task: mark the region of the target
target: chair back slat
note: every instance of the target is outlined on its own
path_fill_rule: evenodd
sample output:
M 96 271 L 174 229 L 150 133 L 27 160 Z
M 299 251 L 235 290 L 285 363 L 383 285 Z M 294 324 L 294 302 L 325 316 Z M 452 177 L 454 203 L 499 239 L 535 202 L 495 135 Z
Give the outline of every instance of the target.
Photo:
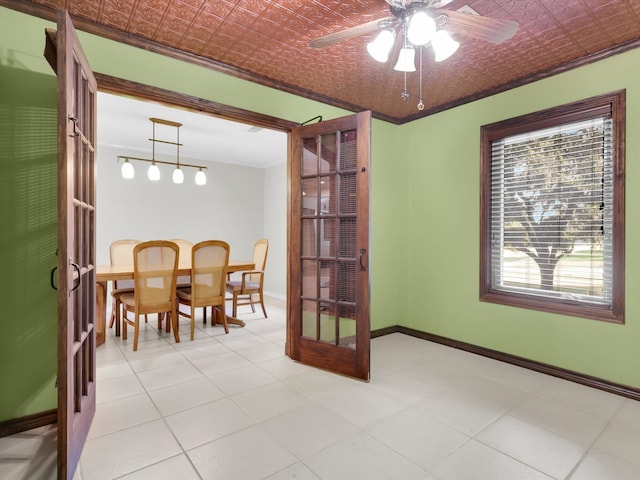
M 179 265 L 182 265 L 190 261 L 191 257 L 192 249 L 194 245 L 191 241 L 184 239 L 172 239 L 169 241 L 176 243 L 179 248 Z M 187 286 L 190 284 L 191 280 L 189 275 L 183 275 L 178 277 L 177 282 L 177 286 Z
M 132 267 L 133 265 L 133 251 L 136 244 L 140 243 L 139 240 L 131 239 L 123 239 L 115 241 L 110 244 L 110 264 L 115 266 Z M 133 280 L 119 280 L 114 282 L 114 289 L 129 289 L 134 287 L 134 283 Z
M 192 278 L 191 285 L 192 305 L 196 307 L 208 305 L 219 305 L 224 304 L 225 289 L 226 281 L 226 275 L 229 258 L 230 248 L 226 242 L 214 240 L 200 242 L 192 248 Z
M 140 243 L 134 247 L 134 274 L 136 306 L 140 312 L 146 307 L 152 307 L 157 308 L 162 305 L 169 305 L 175 301 L 176 278 L 179 254 L 179 248 L 175 243 L 167 241 L 152 241 Z
M 268 249 L 268 239 L 260 239 L 254 244 L 253 262 L 255 265 L 254 270 L 264 271 L 266 264 Z M 249 281 L 254 282 L 260 282 L 260 275 L 255 274 L 250 276 Z

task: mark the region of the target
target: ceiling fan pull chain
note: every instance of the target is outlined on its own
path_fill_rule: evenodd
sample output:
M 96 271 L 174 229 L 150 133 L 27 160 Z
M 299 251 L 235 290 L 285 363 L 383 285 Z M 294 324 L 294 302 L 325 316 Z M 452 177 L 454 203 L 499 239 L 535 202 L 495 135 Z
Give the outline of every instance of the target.
M 404 88 L 402 94 L 401 92 L 401 97 L 403 101 L 405 101 L 409 98 L 409 94 L 407 91 L 407 72 L 404 72 Z
M 422 111 L 425 107 L 422 96 L 423 95 L 422 90 L 422 84 L 423 66 L 423 62 L 422 58 L 423 54 L 423 47 L 421 44 L 419 47 L 419 66 L 420 70 L 419 75 L 419 90 L 420 98 L 417 107 L 419 111 Z

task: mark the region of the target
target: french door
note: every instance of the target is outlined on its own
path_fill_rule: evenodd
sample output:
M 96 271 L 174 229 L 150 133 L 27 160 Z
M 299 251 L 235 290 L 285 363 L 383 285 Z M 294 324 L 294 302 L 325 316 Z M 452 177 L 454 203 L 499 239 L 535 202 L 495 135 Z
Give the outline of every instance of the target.
M 287 353 L 290 357 L 303 363 L 369 381 L 370 310 L 369 305 L 369 224 L 370 112 L 363 112 L 356 115 L 295 128 L 292 132 L 290 174 L 289 275 Z
M 58 479 L 71 479 L 76 467 L 95 412 L 95 353 L 96 343 L 95 320 L 95 189 L 96 83 L 67 12 L 59 10 L 57 32 L 47 31 L 46 58 L 57 73 L 58 93 L 58 323 Z

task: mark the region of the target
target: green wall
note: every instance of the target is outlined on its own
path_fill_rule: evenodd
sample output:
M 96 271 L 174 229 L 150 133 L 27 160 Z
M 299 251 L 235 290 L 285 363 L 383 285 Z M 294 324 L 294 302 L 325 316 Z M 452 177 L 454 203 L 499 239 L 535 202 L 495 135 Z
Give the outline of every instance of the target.
M 407 183 L 410 194 L 409 208 L 411 219 L 407 235 L 410 262 L 407 266 L 406 284 L 409 298 L 409 314 L 400 321 L 402 325 L 636 387 L 640 387 L 640 320 L 639 270 L 640 252 L 636 247 L 639 232 L 640 153 L 640 53 L 637 49 L 599 62 L 403 126 L 403 143 L 410 146 L 406 149 Z M 626 324 L 620 325 L 479 302 L 479 266 L 480 126 L 519 115 L 625 88 L 627 92 L 626 177 Z
M 636 369 L 640 339 L 638 316 L 640 296 L 634 294 L 639 282 L 636 268 L 638 254 L 633 247 L 640 229 L 637 212 L 640 174 L 637 169 L 640 141 L 633 133 L 638 130 L 640 113 L 640 51 L 636 50 L 529 85 L 401 126 L 374 120 L 372 125 L 371 216 L 371 309 L 372 329 L 402 325 L 640 388 L 640 369 Z M 618 325 L 482 303 L 478 299 L 479 256 L 479 130 L 481 125 L 621 88 L 627 88 L 627 282 L 626 325 Z M 327 119 L 348 114 L 343 110 L 243 81 L 207 69 L 79 32 L 91 66 L 95 71 L 298 122 L 320 115 Z M 54 24 L 0 7 L 0 63 L 6 66 L 11 58 L 18 59 L 25 69 L 51 75 L 48 65 L 43 61 L 44 29 Z M 38 370 L 40 352 L 55 349 L 55 334 L 51 334 L 46 347 L 31 349 L 26 356 L 15 341 L 8 342 L 3 358 L 2 381 L 11 386 L 26 370 Z M 35 406 L 28 411 L 13 407 L 15 416 L 37 411 Z M 49 391 L 46 377 L 42 379 L 41 391 Z M 6 369 L 5 362 L 15 367 Z
M 3 310 L 0 316 L 0 376 L 2 380 L 2 393 L 0 397 L 0 421 L 56 408 L 58 399 L 55 386 L 57 359 L 57 309 L 56 292 L 50 285 L 50 272 L 56 266 L 57 230 L 57 135 L 56 86 L 55 77 L 30 71 L 14 57 L 14 61 L 10 63 L 4 55 L 0 68 L 0 226 L 0 264 L 2 268 L 0 279 L 0 304 Z

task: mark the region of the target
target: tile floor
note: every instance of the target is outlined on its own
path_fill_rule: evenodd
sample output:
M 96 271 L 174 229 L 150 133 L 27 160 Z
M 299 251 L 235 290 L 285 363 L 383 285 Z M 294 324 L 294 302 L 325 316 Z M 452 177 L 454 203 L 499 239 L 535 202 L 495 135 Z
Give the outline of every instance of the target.
M 372 380 L 367 384 L 296 364 L 283 355 L 285 319 L 284 303 L 270 298 L 267 320 L 246 310 L 247 327 L 224 334 L 222 327 L 198 326 L 195 342 L 189 341 L 186 323 L 181 328 L 182 343 L 176 345 L 169 334 L 156 332 L 151 322 L 143 329 L 138 353 L 110 332 L 106 344 L 98 349 L 98 408 L 75 478 L 79 480 L 120 479 L 181 479 L 280 480 L 284 479 L 510 480 L 566 479 L 575 480 L 635 480 L 640 479 L 640 403 L 562 380 L 400 334 L 371 340 Z M 0 440 L 0 479 L 28 479 L 55 478 L 55 429 L 47 427 Z

